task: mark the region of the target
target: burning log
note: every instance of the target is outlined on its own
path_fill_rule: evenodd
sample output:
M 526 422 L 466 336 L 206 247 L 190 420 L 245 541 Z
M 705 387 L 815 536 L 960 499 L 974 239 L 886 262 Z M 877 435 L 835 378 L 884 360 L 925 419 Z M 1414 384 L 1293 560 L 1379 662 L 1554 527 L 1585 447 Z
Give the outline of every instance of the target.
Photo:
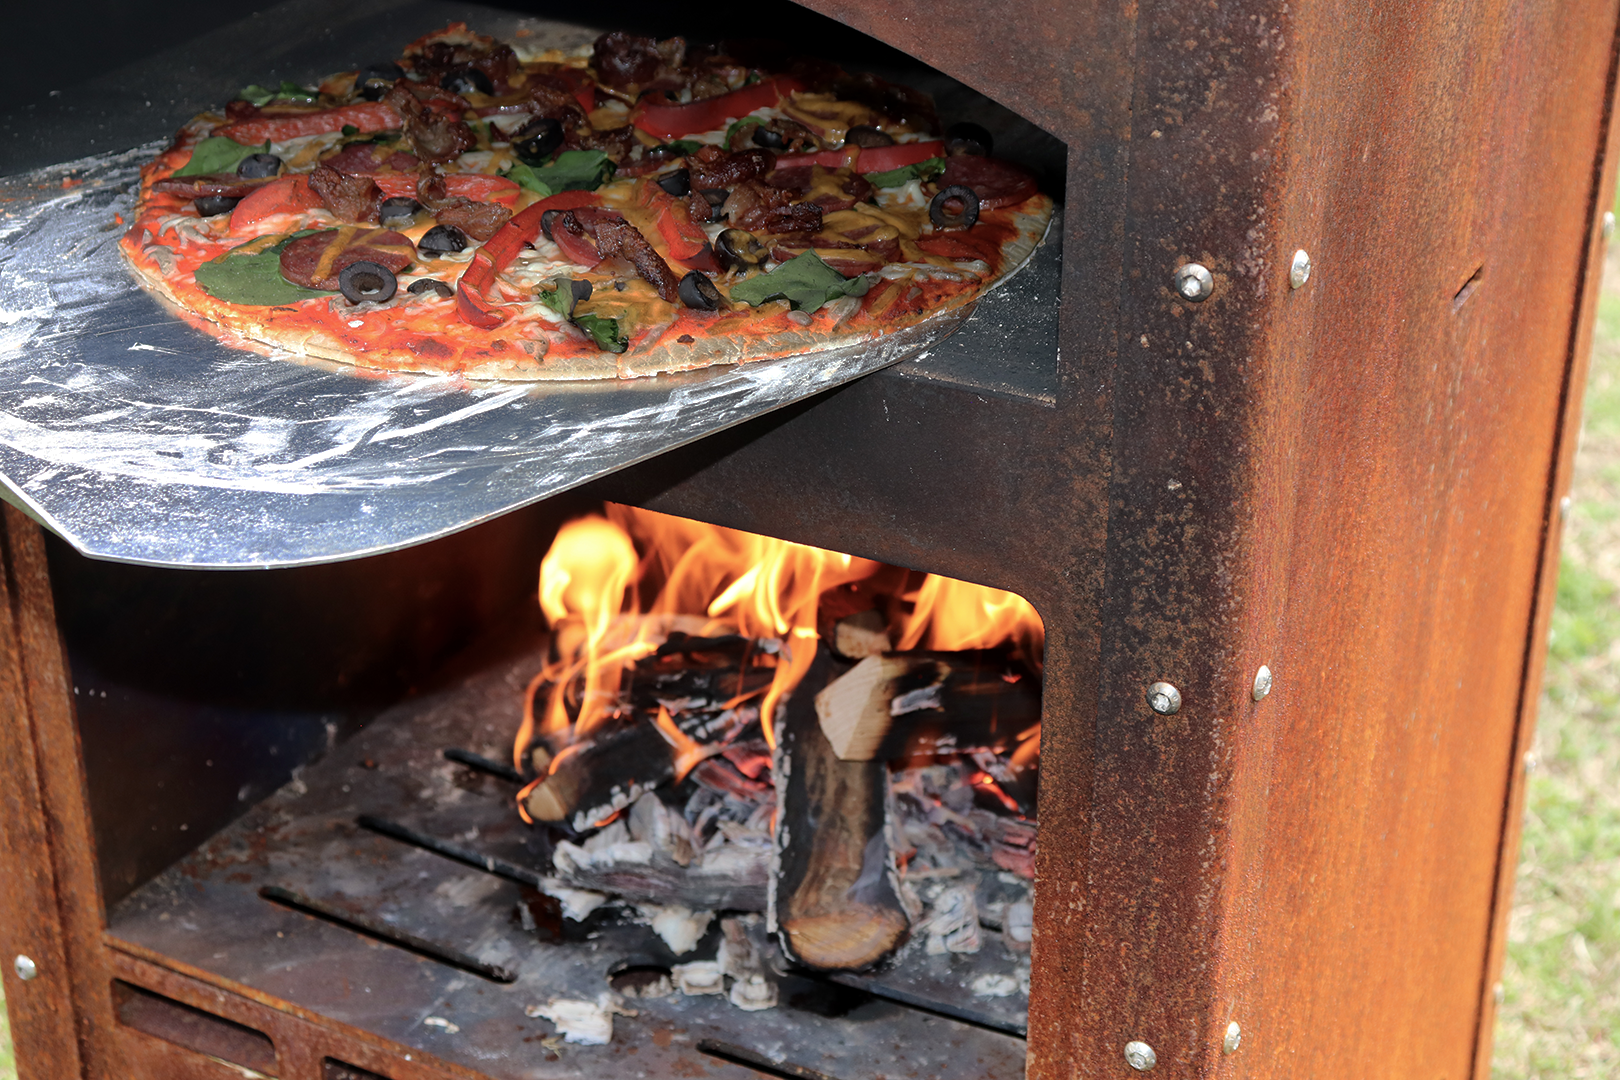
M 581 844 L 562 841 L 553 853 L 553 868 L 560 882 L 570 888 L 614 895 L 637 902 L 681 906 L 694 911 L 732 910 L 762 912 L 766 909 L 770 864 L 768 837 L 757 832 L 755 842 L 732 842 L 722 834 L 721 842 L 700 849 L 692 830 L 680 813 L 664 805 L 655 793 L 646 792 L 634 804 L 627 823 L 617 820 Z
M 668 741 L 655 725 L 633 716 L 626 722 L 616 722 L 563 749 L 549 760 L 548 771 L 527 793 L 525 806 L 536 821 L 567 824 L 575 833 L 586 833 L 633 804 L 644 793 L 675 779 L 675 764 Z
M 772 921 L 787 957 L 812 969 L 849 971 L 867 969 L 891 953 L 904 941 L 910 923 L 897 891 L 886 835 L 887 767 L 883 762 L 841 761 L 820 729 L 808 691 L 827 682 L 834 670 L 831 660 L 824 653 L 817 658 L 795 696 L 789 700 L 779 738 L 775 771 L 780 812 L 775 833 L 777 870 L 772 897 Z
M 1004 654 L 990 649 L 949 653 L 914 653 L 868 656 L 815 696 L 822 730 L 839 758 L 848 761 L 886 760 L 1009 747 L 1039 723 L 1041 692 L 1038 681 L 1009 664 Z

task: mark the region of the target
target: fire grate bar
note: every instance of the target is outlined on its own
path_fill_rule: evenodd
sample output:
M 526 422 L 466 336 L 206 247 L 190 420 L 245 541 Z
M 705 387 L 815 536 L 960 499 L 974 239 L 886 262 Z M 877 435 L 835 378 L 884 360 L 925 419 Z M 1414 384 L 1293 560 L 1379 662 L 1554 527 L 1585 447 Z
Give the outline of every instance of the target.
M 776 1061 L 748 1048 L 716 1040 L 704 1039 L 697 1042 L 697 1049 L 704 1054 L 790 1080 L 837 1080 L 839 1079 L 817 1070 L 783 1061 Z
M 279 886 L 263 886 L 258 894 L 269 902 L 292 908 L 337 924 L 361 934 L 427 957 L 498 983 L 509 984 L 517 981 L 517 975 L 504 967 L 485 963 L 467 954 L 396 929 L 380 920 L 350 912 Z
M 921 994 L 911 992 L 889 980 L 852 975 L 833 975 L 824 977 L 827 981 L 862 991 L 906 1007 L 970 1024 L 989 1030 L 1027 1040 L 1027 1022 L 1021 1023 L 990 1011 L 957 1004 L 942 994 Z M 894 973 L 893 978 L 902 978 L 904 972 Z
M 443 755 L 445 759 L 519 785 L 525 784 L 525 779 L 516 769 L 478 754 L 457 748 L 444 749 Z
M 511 881 L 539 889 L 542 883 L 542 874 L 478 852 L 472 849 L 418 832 L 400 824 L 371 815 L 359 815 L 356 824 L 365 829 L 420 848 Z

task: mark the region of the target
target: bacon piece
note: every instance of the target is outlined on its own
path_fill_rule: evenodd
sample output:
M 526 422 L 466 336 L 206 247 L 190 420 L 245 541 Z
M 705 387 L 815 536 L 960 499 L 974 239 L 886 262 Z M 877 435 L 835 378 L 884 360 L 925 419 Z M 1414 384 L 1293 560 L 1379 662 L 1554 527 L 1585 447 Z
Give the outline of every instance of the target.
M 334 215 L 343 220 L 361 222 L 375 222 L 379 219 L 380 207 L 384 197 L 382 191 L 369 175 L 347 175 L 323 163 L 310 174 L 309 181 L 311 187 Z
M 461 119 L 427 107 L 414 94 L 408 81 L 401 79 L 385 96 L 383 104 L 390 106 L 402 117 L 404 132 L 419 157 L 431 163 L 448 161 L 475 147 L 478 143 L 470 127 Z
M 340 272 L 352 263 L 363 261 L 378 263 L 397 274 L 413 261 L 416 250 L 409 239 L 397 231 L 346 226 L 338 229 L 320 232 L 294 241 L 283 250 L 280 259 L 281 274 L 288 280 L 306 287 L 336 291 Z
M 174 194 L 190 199 L 206 196 L 246 197 L 277 178 L 244 179 L 231 174 L 214 174 L 185 177 L 171 177 L 155 182 L 152 190 L 157 193 Z
M 480 242 L 489 239 L 513 217 L 511 209 L 493 203 L 465 202 L 461 205 L 451 206 L 435 212 L 434 216 L 439 223 L 456 227 Z
M 758 149 L 734 152 L 725 151 L 711 145 L 706 145 L 688 158 L 692 189 L 697 190 L 723 188 L 728 189 L 744 181 L 764 176 L 771 171 L 775 163 L 775 155 L 767 150 Z
M 721 208 L 734 227 L 753 232 L 786 233 L 819 231 L 822 223 L 822 208 L 814 203 L 791 203 L 794 193 L 773 188 L 757 180 L 750 180 L 737 185 Z
M 698 191 L 694 190 L 689 193 L 685 201 L 689 215 L 694 222 L 705 223 L 713 221 L 714 209 L 705 197 Z
M 626 221 L 603 223 L 597 229 L 595 236 L 599 252 L 605 257 L 620 255 L 629 259 L 641 277 L 654 286 L 662 299 L 673 304 L 679 301 L 679 280 L 670 269 L 668 265 L 638 229 Z

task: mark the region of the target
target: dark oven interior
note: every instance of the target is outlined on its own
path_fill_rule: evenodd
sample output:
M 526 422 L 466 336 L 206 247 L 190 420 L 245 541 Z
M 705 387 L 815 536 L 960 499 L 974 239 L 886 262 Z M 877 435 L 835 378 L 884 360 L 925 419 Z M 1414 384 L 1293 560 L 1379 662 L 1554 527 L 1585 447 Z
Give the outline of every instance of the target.
M 999 948 L 1001 924 L 987 919 L 983 954 L 928 956 L 925 970 L 830 977 L 780 970 L 780 1007 L 751 1013 L 714 998 L 626 999 L 614 1041 L 594 1056 L 563 1042 L 538 990 L 587 1001 L 678 961 L 645 926 L 606 915 L 561 921 L 536 882 L 537 836 L 513 815 L 514 781 L 497 766 L 444 759 L 446 749 L 504 762 L 519 692 L 549 647 L 534 595 L 538 563 L 561 524 L 607 498 L 1017 591 L 1044 610 L 1061 591 L 1051 571 L 1072 565 L 1089 499 L 1072 472 L 1098 452 L 1058 419 L 1062 217 L 1045 247 L 1029 312 L 971 338 L 438 542 L 344 563 L 268 571 L 177 570 L 94 562 L 49 539 L 51 578 L 71 674 L 107 924 L 119 959 L 113 1009 L 131 1031 L 257 1074 L 330 1078 L 438 1075 L 423 1059 L 487 1076 L 776 1075 L 846 1079 L 864 1075 L 1021 1076 L 1029 962 L 1015 992 L 973 993 L 975 979 L 1007 980 L 1019 958 Z M 146 33 L 153 53 L 8 113 L 22 169 L 154 139 L 242 81 L 308 77 L 353 64 L 454 17 L 496 34 L 542 12 L 432 3 L 376 3 L 335 15 L 327 5 L 293 0 L 243 20 L 201 6 L 185 20 L 172 5 L 149 25 L 86 40 L 113 55 Z M 695 14 L 645 4 L 615 8 L 615 24 L 652 33 L 720 34 L 739 24 L 933 92 L 943 114 L 1007 134 L 1001 151 L 1030 165 L 1061 204 L 1069 149 L 1011 109 L 830 18 L 780 4 L 711 7 Z M 295 1054 L 294 1037 L 172 972 L 242 987 L 329 1026 Z M 1049 660 L 1069 688 L 1080 654 L 1059 632 Z M 692 956 L 714 955 L 718 921 Z M 138 86 L 164 87 L 148 104 Z

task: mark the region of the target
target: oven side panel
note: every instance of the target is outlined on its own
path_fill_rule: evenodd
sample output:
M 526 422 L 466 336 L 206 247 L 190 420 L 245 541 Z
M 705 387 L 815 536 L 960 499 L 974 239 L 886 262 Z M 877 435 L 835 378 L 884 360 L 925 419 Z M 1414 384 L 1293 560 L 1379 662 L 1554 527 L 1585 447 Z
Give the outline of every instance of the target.
M 56 625 L 41 531 L 17 509 L 4 507 L 4 575 L 0 608 L 0 781 L 4 786 L 0 861 L 8 878 L 0 896 L 0 945 L 4 950 L 6 996 L 22 1077 L 61 1080 L 82 1075 L 111 1076 L 123 1073 L 108 1037 L 112 1022 L 107 960 L 101 941 L 103 920 L 92 835 L 66 668 Z M 22 982 L 12 962 L 19 953 L 35 961 L 36 977 Z

